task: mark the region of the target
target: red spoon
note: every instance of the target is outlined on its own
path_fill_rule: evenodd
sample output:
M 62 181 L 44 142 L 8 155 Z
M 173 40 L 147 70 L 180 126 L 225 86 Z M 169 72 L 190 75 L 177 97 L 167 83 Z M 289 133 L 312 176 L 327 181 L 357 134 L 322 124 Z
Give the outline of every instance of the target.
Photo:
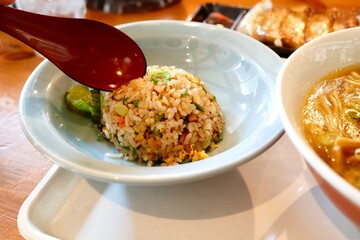
M 92 20 L 54 17 L 36 14 L 19 10 L 5 6 L 0 6 L 0 30 L 25 43 L 48 59 L 67 75 L 73 79 L 83 84 L 95 88 L 110 91 L 115 89 L 135 78 L 141 77 L 145 74 L 146 68 L 146 60 L 143 53 L 138 45 L 128 36 L 116 28 L 106 24 Z

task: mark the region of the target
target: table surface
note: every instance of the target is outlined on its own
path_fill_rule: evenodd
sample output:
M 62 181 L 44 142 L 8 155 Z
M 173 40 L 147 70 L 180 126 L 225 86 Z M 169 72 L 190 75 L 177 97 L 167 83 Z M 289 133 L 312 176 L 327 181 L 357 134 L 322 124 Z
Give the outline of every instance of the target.
M 0 37 L 3 47 L 0 51 L 0 239 L 22 239 L 17 227 L 17 216 L 20 208 L 23 202 L 54 163 L 44 157 L 38 152 L 34 148 L 29 142 L 23 133 L 18 118 L 18 102 L 21 90 L 27 78 L 36 67 L 43 59 L 36 55 L 33 50 L 17 40 L 9 36 L 4 33 L 0 32 Z M 161 10 L 157 10 L 152 12 L 120 15 L 112 14 L 106 14 L 96 11 L 88 10 L 86 17 L 91 19 L 95 19 L 106 23 L 112 25 L 143 20 L 164 19 L 183 20 L 199 6 L 203 3 L 215 1 L 191 0 L 182 0 L 181 2 Z M 301 7 L 307 4 L 315 4 L 319 2 L 318 0 L 273 0 L 274 6 L 280 6 Z M 360 6 L 360 2 L 336 0 L 321 0 L 327 6 L 333 6 L 345 8 L 355 4 Z M 242 6 L 252 6 L 258 1 L 252 0 L 228 0 L 224 1 L 217 1 L 226 4 L 230 4 Z

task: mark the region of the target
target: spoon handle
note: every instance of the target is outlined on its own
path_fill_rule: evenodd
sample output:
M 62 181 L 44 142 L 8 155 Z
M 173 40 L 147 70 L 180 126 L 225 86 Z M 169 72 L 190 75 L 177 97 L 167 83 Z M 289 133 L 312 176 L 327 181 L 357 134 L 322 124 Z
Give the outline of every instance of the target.
M 110 91 L 117 88 L 135 78 L 143 76 L 146 70 L 146 60 L 142 51 L 135 41 L 124 33 L 114 27 L 101 22 L 87 19 L 54 17 L 27 12 L 9 7 L 0 5 L 0 30 L 14 37 L 28 45 L 41 54 L 55 65 L 70 77 L 79 82 L 94 88 Z
M 48 16 L 45 16 L 28 12 L 22 11 L 8 6 L 0 5 L 0 30 L 25 43 L 36 50 L 39 50 L 44 44 L 44 40 L 41 36 L 43 35 L 42 25 L 38 24 L 34 24 L 33 22 L 40 23 L 45 22 L 45 25 L 47 25 L 46 20 Z

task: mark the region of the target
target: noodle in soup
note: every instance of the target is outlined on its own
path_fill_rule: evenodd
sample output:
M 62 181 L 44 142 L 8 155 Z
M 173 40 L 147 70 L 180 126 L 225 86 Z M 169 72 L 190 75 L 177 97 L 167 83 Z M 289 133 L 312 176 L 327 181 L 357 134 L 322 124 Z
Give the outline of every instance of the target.
M 330 74 L 321 79 L 309 92 L 304 104 L 302 111 L 302 126 L 307 140 L 319 156 L 333 169 L 346 180 L 359 189 L 360 189 L 360 65 L 341 69 Z

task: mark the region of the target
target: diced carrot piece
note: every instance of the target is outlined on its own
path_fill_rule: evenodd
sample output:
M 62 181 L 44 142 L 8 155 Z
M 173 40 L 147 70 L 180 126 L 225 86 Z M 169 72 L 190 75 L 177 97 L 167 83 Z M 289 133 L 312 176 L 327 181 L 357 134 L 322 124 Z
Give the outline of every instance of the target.
M 161 147 L 161 142 L 157 140 L 154 138 L 150 138 L 148 141 L 149 146 L 153 148 L 157 148 Z
M 120 128 L 124 128 L 125 126 L 125 117 L 119 117 L 118 119 L 118 123 L 120 127 Z
M 198 120 L 198 116 L 195 114 L 191 113 L 188 117 L 188 121 L 190 122 L 194 122 Z
M 187 135 L 188 135 L 188 131 L 184 131 L 180 137 L 180 139 L 179 139 L 182 144 L 185 140 Z

